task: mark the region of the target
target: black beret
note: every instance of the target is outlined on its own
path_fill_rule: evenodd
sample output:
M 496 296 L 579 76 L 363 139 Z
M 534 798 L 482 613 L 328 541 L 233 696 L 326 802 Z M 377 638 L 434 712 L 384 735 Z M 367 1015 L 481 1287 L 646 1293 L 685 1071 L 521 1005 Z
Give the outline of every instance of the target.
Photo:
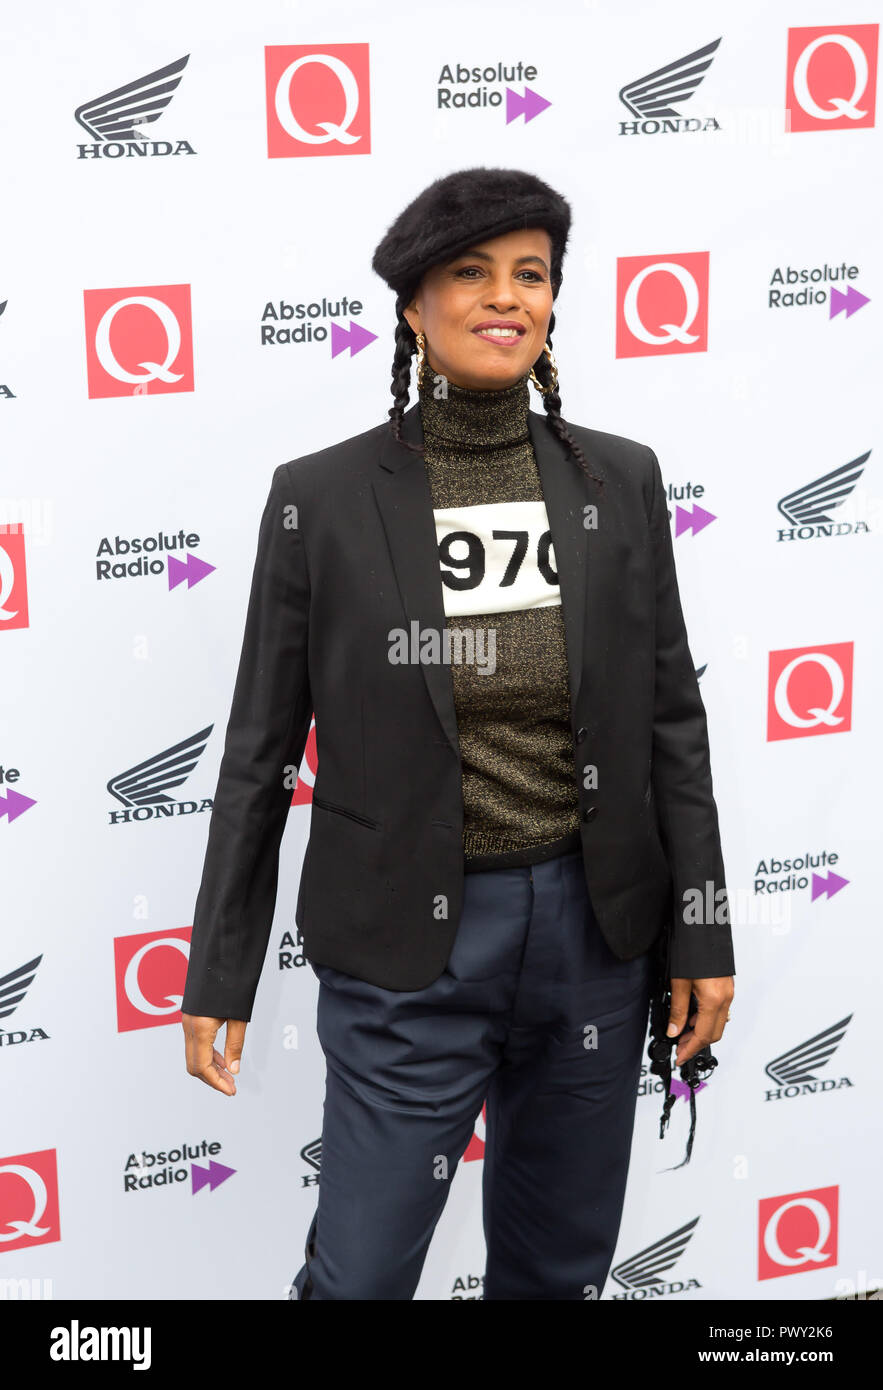
M 523 170 L 478 167 L 453 172 L 429 184 L 396 218 L 374 252 L 372 267 L 406 304 L 428 268 L 451 259 L 470 246 L 513 230 L 540 227 L 549 233 L 552 249 L 550 276 L 553 293 L 556 297 L 563 278 L 562 267 L 572 217 L 568 201 L 537 177 Z

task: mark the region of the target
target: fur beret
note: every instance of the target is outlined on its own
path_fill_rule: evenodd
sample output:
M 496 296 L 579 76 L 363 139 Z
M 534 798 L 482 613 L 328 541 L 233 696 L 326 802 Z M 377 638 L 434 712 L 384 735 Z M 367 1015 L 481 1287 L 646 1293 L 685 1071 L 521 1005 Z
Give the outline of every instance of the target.
M 527 172 L 515 169 L 475 167 L 441 177 L 424 189 L 396 218 L 374 251 L 372 268 L 396 293 L 402 305 L 410 301 L 424 273 L 432 266 L 448 261 L 470 246 L 513 230 L 539 227 L 549 232 L 552 248 L 550 277 L 553 293 L 556 297 L 563 278 L 562 267 L 570 227 L 571 213 L 569 202 L 539 178 Z

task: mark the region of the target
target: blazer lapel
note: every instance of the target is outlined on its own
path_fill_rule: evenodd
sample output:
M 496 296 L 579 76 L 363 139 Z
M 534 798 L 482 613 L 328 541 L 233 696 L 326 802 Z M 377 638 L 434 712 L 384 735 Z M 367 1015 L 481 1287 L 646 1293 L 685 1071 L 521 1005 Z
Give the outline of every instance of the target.
M 585 506 L 596 497 L 589 493 L 585 476 L 562 442 L 550 430 L 546 417 L 530 411 L 529 425 L 550 527 L 561 595 L 572 710 L 577 708 L 583 674 L 586 626 L 589 612 L 587 583 L 590 537 L 598 534 L 587 529 Z
M 442 634 L 446 623 L 431 495 L 422 457 L 399 444 L 388 431 L 382 443 L 380 458 L 381 469 L 373 483 L 407 620 L 418 623 L 420 631 L 428 629 Z M 442 663 L 420 662 L 429 693 L 445 734 L 459 757 L 460 753 L 450 668 Z M 402 438 L 423 445 L 423 433 L 418 401 L 402 415 Z
M 552 433 L 544 416 L 530 410 L 528 421 L 548 517 L 561 594 L 572 709 L 576 708 L 582 682 L 587 614 L 601 621 L 607 606 L 598 614 L 591 595 L 600 596 L 599 562 L 604 548 L 598 543 L 605 530 L 600 518 L 597 530 L 586 528 L 585 506 L 594 501 L 602 510 L 602 495 L 593 488 L 562 442 Z M 381 469 L 373 483 L 407 620 L 441 633 L 446 625 L 431 496 L 422 458 L 400 444 L 387 432 L 382 442 L 379 459 Z M 442 663 L 421 663 L 428 690 L 445 733 L 459 757 L 459 745 L 450 669 Z M 424 443 L 418 402 L 413 403 L 402 416 L 402 437 L 412 443 Z M 597 458 L 590 461 L 594 472 L 601 473 Z

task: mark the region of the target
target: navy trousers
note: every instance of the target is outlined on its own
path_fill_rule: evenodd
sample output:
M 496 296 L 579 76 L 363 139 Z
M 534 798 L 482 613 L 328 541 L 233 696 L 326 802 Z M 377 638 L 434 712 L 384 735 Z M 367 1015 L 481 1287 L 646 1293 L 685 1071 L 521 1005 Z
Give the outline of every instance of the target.
M 601 935 L 587 892 L 581 854 L 572 853 L 532 866 L 466 874 L 464 911 L 447 968 L 425 989 L 400 993 L 369 984 L 322 965 L 312 966 L 320 982 L 316 1029 L 327 1063 L 318 1206 L 307 1234 L 304 1263 L 292 1282 L 290 1298 L 304 1300 L 409 1300 L 416 1291 L 429 1244 L 483 1103 L 487 1100 L 482 1217 L 487 1247 L 484 1299 L 581 1300 L 600 1297 L 612 1259 L 621 1219 L 649 1004 L 650 952 L 626 963 L 616 959 Z

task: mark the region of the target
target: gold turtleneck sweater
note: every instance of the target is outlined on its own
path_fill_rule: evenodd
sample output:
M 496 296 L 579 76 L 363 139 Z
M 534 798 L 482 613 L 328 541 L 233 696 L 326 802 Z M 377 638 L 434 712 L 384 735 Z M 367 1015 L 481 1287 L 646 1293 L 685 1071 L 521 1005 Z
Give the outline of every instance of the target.
M 428 369 L 418 393 L 424 434 L 425 464 L 436 524 L 447 628 L 474 632 L 474 649 L 485 661 L 450 659 L 462 765 L 464 818 L 464 863 L 467 871 L 539 862 L 580 847 L 578 797 L 571 727 L 568 672 L 560 596 L 539 473 L 528 428 L 529 390 L 527 374 L 509 388 L 478 390 L 438 381 Z

